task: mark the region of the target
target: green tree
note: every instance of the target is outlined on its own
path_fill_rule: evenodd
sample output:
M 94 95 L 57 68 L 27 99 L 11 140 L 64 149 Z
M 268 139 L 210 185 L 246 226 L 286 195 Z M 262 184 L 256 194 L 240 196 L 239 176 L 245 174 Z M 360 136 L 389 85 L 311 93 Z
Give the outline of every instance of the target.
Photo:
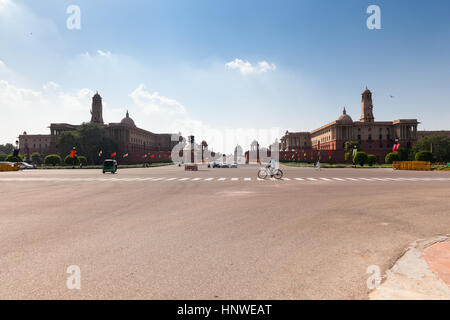
M 0 153 L 5 154 L 9 154 L 13 152 L 14 151 L 14 147 L 13 144 L 9 143 L 4 144 L 6 145 L 0 145 Z
M 47 165 L 51 165 L 55 166 L 61 163 L 62 161 L 61 157 L 57 154 L 50 154 L 52 155 L 47 155 L 44 159 L 44 163 Z
M 434 157 L 437 162 L 450 162 L 450 138 L 442 134 L 435 134 L 419 139 L 412 149 L 415 155 L 416 154 L 421 151 L 431 151 L 431 145 L 432 147 L 432 153 Z
M 378 162 L 377 156 L 375 155 L 371 155 L 373 154 L 369 155 L 368 156 L 367 162 L 369 166 L 372 166 Z
M 8 156 L 7 154 L 1 153 L 0 154 L 0 162 L 6 161 L 6 160 Z
M 433 162 L 433 154 L 429 151 L 420 151 L 415 154 L 415 160 L 418 161 L 422 161 Z
M 400 161 L 400 158 L 397 152 L 390 152 L 392 153 L 388 153 L 385 158 L 385 162 L 388 164 L 391 164 L 395 161 Z
M 97 124 L 89 123 L 84 123 L 75 131 L 63 133 L 58 140 L 58 154 L 68 154 L 73 147 L 76 147 L 77 151 L 85 156 L 89 164 L 99 164 L 101 161 L 98 156 L 98 151 L 103 149 L 103 153 L 106 157 L 117 150 L 117 146 L 113 140 L 109 137 L 105 128 Z
M 37 153 L 39 152 L 35 152 L 31 154 L 31 159 L 33 163 L 40 164 L 42 163 L 42 159 L 41 154 Z
M 360 166 L 364 166 L 368 161 L 368 155 L 364 152 L 359 151 L 361 152 L 357 152 L 353 159 L 353 162 L 360 165 Z
M 57 150 L 58 154 L 62 155 L 66 155 L 70 153 L 73 148 L 77 146 L 79 141 L 79 136 L 77 131 L 67 131 L 69 132 L 64 132 L 58 137 Z

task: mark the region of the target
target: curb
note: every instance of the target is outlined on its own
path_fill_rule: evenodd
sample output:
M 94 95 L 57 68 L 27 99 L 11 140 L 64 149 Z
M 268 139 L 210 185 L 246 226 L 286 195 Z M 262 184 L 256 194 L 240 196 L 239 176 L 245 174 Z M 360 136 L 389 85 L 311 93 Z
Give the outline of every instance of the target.
M 428 248 L 436 244 L 450 241 L 450 235 L 435 237 L 431 239 L 420 239 L 415 241 L 407 248 L 402 256 L 397 261 L 390 270 L 386 271 L 385 280 L 379 287 L 372 291 L 369 295 L 370 300 L 450 300 L 450 288 L 445 282 L 440 279 L 438 274 L 431 269 L 429 264 L 424 257 L 424 251 Z

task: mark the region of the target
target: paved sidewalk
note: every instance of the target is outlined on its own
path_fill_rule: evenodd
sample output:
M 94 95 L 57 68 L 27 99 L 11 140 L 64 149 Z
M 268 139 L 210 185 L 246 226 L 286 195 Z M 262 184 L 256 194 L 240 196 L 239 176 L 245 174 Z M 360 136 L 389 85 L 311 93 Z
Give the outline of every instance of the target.
M 450 236 L 443 236 L 434 238 L 430 240 L 418 240 L 411 245 L 404 254 L 387 273 L 385 282 L 370 294 L 370 300 L 414 300 L 418 299 L 431 300 L 450 300 Z

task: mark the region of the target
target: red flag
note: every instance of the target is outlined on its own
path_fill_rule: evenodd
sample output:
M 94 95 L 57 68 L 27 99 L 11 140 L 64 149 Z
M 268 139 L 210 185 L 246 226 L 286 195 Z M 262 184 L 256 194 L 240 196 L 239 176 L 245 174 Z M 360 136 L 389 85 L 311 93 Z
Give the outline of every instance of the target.
M 111 157 L 116 157 L 116 152 L 115 152 L 111 154 Z

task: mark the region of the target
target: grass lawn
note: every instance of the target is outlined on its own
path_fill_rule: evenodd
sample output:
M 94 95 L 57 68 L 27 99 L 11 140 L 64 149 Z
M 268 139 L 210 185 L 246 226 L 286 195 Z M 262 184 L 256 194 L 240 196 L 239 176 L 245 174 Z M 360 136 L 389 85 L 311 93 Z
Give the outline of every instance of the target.
M 352 168 L 355 166 L 351 164 L 344 164 L 326 163 L 322 163 L 321 161 L 321 168 Z M 289 166 L 300 167 L 315 167 L 315 164 L 311 163 L 299 162 L 280 162 L 281 164 Z M 392 165 L 388 164 L 385 164 L 381 165 L 377 165 L 369 166 L 367 165 L 363 167 L 357 165 L 356 168 L 392 168 Z

